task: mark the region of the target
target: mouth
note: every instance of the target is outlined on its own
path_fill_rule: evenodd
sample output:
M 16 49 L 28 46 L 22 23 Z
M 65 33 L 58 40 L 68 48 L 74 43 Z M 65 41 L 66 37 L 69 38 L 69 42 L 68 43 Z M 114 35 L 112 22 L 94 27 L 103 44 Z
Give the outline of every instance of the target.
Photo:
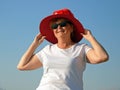
M 60 28 L 57 32 L 57 33 L 61 32 L 65 32 L 65 30 L 61 29 Z

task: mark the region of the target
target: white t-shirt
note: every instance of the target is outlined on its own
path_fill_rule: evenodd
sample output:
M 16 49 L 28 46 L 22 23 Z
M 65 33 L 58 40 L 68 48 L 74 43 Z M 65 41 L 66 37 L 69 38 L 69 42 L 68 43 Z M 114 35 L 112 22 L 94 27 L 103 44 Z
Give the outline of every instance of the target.
M 79 43 L 75 44 L 71 47 L 67 49 L 60 49 L 57 45 L 57 44 L 52 45 L 48 45 L 36 54 L 41 62 L 42 62 L 44 71 L 42 78 L 40 82 L 40 84 L 36 90 L 83 90 L 83 80 L 82 82 L 83 71 L 85 70 L 86 62 L 86 53 L 91 49 L 88 45 L 84 44 L 80 44 Z

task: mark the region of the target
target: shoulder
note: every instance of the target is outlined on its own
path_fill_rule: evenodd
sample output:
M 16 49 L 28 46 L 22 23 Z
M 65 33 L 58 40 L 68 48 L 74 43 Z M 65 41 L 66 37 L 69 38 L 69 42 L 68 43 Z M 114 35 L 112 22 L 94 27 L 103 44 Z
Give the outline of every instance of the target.
M 45 46 L 35 54 L 38 56 L 44 56 L 46 54 L 51 52 L 51 47 L 54 45 L 47 45 Z
M 46 45 L 43 49 L 47 49 L 47 50 L 51 49 L 55 47 L 55 44 L 48 44 L 50 45 Z
M 85 46 L 89 46 L 87 44 L 83 43 L 77 43 L 76 45 L 75 43 L 75 48 L 84 48 Z
M 46 45 L 42 50 L 39 51 L 44 52 L 52 52 L 50 51 L 55 50 L 55 44 L 48 44 L 50 45 Z
M 75 45 L 75 49 L 78 49 L 86 52 L 87 53 L 91 48 L 88 44 L 82 43 L 78 43 Z

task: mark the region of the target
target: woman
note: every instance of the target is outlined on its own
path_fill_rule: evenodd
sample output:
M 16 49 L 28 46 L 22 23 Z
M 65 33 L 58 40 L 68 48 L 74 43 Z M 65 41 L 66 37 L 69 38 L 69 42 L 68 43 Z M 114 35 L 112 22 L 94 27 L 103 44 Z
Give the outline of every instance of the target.
M 37 35 L 32 43 L 28 49 L 22 57 L 17 67 L 20 70 L 33 70 L 38 68 L 43 67 L 44 71 L 40 84 L 36 90 L 83 90 L 83 83 L 82 78 L 83 72 L 85 69 L 86 63 L 96 64 L 107 61 L 108 59 L 108 55 L 104 48 L 103 47 L 95 38 L 91 33 L 90 30 L 84 29 L 81 23 L 77 20 L 69 9 L 60 9 L 62 10 L 58 10 L 54 11 L 52 15 L 48 16 L 41 21 L 40 26 L 40 31 L 41 33 Z M 49 42 L 54 43 L 53 44 L 45 46 L 43 49 L 38 52 L 39 53 L 34 54 L 34 52 L 39 45 L 44 41 L 44 39 L 48 40 Z M 86 44 L 80 44 L 79 42 L 82 38 L 83 37 L 88 41 L 89 41 L 92 47 L 90 47 Z

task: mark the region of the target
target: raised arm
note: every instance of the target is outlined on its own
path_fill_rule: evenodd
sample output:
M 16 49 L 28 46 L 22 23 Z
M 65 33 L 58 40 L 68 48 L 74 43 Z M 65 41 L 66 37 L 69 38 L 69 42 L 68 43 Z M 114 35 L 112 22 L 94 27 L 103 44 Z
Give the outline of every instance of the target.
M 83 33 L 81 34 L 85 39 L 89 41 L 92 46 L 92 49 L 88 51 L 87 56 L 88 62 L 92 64 L 96 64 L 107 61 L 109 58 L 109 56 L 105 49 L 103 47 L 95 38 L 91 33 L 89 29 L 88 31 L 86 28 L 84 35 Z
M 36 55 L 34 55 L 34 52 L 38 46 L 42 43 L 45 37 L 45 36 L 40 35 L 42 34 L 38 34 L 35 38 L 34 40 L 27 50 L 21 58 L 21 59 L 18 64 L 17 67 L 19 70 L 31 70 L 36 69 L 42 66 L 42 64 L 39 59 L 38 59 Z

